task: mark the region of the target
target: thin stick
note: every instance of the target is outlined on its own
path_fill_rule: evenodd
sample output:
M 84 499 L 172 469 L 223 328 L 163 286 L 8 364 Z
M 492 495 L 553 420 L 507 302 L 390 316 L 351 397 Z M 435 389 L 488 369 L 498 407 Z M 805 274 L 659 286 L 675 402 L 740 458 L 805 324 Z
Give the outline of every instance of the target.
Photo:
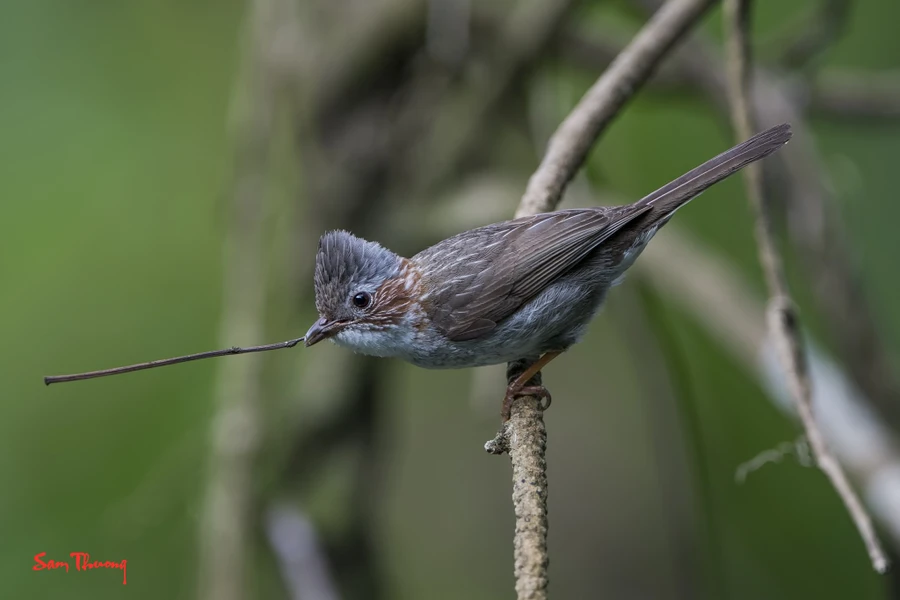
M 44 384 L 49 385 L 55 383 L 83 380 L 121 374 L 131 372 L 221 356 L 261 352 L 286 348 L 291 348 L 304 341 L 306 337 L 302 337 L 277 343 L 243 348 L 235 346 L 226 349 L 202 352 L 183 356 L 162 359 L 124 366 L 75 374 L 44 377 Z
M 831 453 L 814 417 L 812 402 L 812 389 L 798 315 L 790 297 L 781 256 L 775 242 L 771 217 L 765 202 L 760 165 L 748 165 L 745 174 L 747 192 L 756 216 L 756 234 L 759 256 L 770 296 L 768 312 L 769 330 L 775 341 L 799 415 L 817 465 L 828 478 L 844 504 L 866 546 L 874 569 L 881 574 L 886 571 L 888 562 L 873 527 L 871 519 L 849 482 L 840 464 Z M 739 140 L 756 130 L 750 104 L 752 71 L 751 67 L 749 29 L 751 2 L 747 0 L 726 0 L 724 11 L 731 111 L 733 125 Z

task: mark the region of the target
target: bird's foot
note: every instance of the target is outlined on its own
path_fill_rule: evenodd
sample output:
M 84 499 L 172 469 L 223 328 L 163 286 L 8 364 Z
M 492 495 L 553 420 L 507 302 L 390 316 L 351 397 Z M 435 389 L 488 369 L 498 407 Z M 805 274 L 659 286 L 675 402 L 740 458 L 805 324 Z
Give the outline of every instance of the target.
M 506 422 L 510 419 L 512 403 L 516 397 L 533 396 L 541 400 L 540 407 L 541 411 L 547 410 L 551 406 L 552 398 L 550 393 L 544 386 L 540 385 L 521 386 L 514 383 L 508 386 L 502 405 L 501 412 L 502 422 Z

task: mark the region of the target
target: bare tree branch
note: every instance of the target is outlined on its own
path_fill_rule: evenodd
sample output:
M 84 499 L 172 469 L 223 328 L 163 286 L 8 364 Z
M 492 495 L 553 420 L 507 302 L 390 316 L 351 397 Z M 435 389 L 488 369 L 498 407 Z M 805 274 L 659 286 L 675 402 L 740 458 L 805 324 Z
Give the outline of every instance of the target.
M 854 521 L 867 548 L 874 568 L 880 573 L 887 569 L 887 561 L 868 514 L 847 479 L 839 463 L 830 452 L 813 414 L 811 385 L 799 319 L 789 294 L 781 257 L 776 245 L 771 218 L 764 197 L 760 165 L 748 165 L 744 173 L 748 195 L 756 213 L 756 235 L 760 258 L 770 296 L 768 312 L 769 327 L 777 344 L 783 368 L 789 375 L 790 387 L 813 454 L 819 467 L 830 480 Z M 752 73 L 750 58 L 749 17 L 751 4 L 749 0 L 725 0 L 725 19 L 727 34 L 726 46 L 729 71 L 729 88 L 733 123 L 739 140 L 749 138 L 756 129 L 752 113 L 750 88 Z

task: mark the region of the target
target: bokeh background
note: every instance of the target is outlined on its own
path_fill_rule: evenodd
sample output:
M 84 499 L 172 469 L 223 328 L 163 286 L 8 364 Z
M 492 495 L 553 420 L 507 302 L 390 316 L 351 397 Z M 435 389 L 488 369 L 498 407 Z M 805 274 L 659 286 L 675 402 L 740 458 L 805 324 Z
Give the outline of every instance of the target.
M 361 359 L 331 345 L 211 361 L 46 388 L 40 378 L 232 345 L 253 345 L 301 336 L 314 318 L 311 271 L 318 234 L 329 228 L 346 227 L 408 255 L 458 230 L 510 217 L 551 132 L 646 17 L 653 1 L 294 0 L 95 1 L 29 0 L 0 6 L 0 198 L 0 596 L 7 598 L 334 598 L 398 599 L 513 598 L 509 463 L 481 449 L 497 428 L 504 368 L 427 372 L 394 361 Z M 747 204 L 739 177 L 711 189 L 673 222 L 665 249 L 691 247 L 695 253 L 657 252 L 618 289 L 582 344 L 544 370 L 556 402 L 546 416 L 549 438 L 551 594 L 560 598 L 882 599 L 897 595 L 892 575 L 876 576 L 848 517 L 825 478 L 790 452 L 736 483 L 738 468 L 765 450 L 791 448 L 801 431 L 756 360 L 764 300 Z M 772 159 L 769 177 L 798 303 L 813 341 L 857 387 L 891 442 L 898 423 L 892 371 L 900 343 L 896 171 L 900 147 L 900 4 L 892 0 L 758 1 L 754 29 L 760 63 L 796 111 L 797 151 L 816 158 L 799 188 L 784 183 L 787 169 Z M 721 73 L 721 10 L 716 6 L 702 23 L 686 52 L 673 56 L 601 139 L 564 205 L 632 201 L 731 145 L 734 140 L 714 86 Z M 128 586 L 117 572 L 32 572 L 34 554 L 62 560 L 80 550 L 99 560 L 128 560 Z M 833 307 L 847 286 L 822 287 L 823 276 L 847 271 L 861 293 L 850 306 Z M 713 297 L 729 281 L 743 309 L 719 317 Z M 826 227 L 798 196 L 803 189 L 822 190 Z M 892 554 L 900 542 L 881 516 L 900 509 L 889 503 L 875 516 Z M 861 349 L 847 344 L 859 322 L 872 327 Z M 856 468 L 850 474 L 864 491 L 873 471 Z M 687 302 L 673 281 L 703 292 Z

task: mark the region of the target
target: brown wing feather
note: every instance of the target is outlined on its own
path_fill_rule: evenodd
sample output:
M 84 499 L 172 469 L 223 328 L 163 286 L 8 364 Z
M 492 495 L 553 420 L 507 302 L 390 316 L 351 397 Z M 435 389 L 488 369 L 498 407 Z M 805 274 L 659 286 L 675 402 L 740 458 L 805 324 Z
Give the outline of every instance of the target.
M 420 264 L 428 263 L 426 289 L 433 289 L 432 296 L 423 303 L 434 325 L 451 340 L 458 341 L 474 339 L 488 334 L 497 324 L 547 287 L 559 276 L 579 263 L 612 234 L 651 207 L 622 207 L 615 209 L 590 209 L 568 210 L 535 215 L 470 231 L 448 239 L 414 257 L 413 261 Z
M 709 187 L 745 166 L 770 154 L 787 142 L 791 136 L 790 125 L 784 124 L 765 131 L 710 160 L 649 195 L 635 204 L 607 209 L 568 210 L 542 214 L 479 228 L 445 240 L 413 257 L 413 262 L 424 266 L 423 284 L 429 292 L 423 304 L 433 323 L 449 338 L 456 341 L 475 339 L 489 333 L 497 324 L 585 258 L 602 243 L 635 218 L 652 210 L 646 219 L 662 224 L 682 205 Z

